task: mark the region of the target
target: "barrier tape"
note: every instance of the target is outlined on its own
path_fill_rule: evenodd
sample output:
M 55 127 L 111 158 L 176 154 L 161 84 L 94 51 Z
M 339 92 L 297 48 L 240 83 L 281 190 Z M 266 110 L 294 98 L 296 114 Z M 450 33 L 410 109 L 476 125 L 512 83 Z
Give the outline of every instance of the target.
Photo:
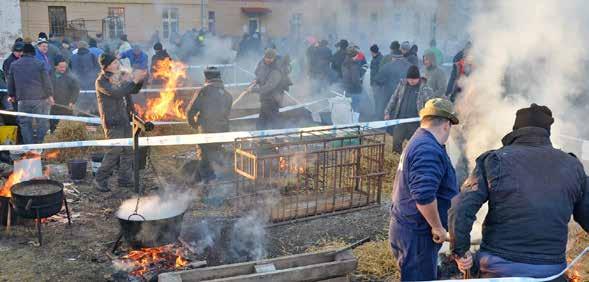
M 247 86 L 251 83 L 250 82 L 244 83 L 246 82 L 242 83 L 232 83 L 224 84 L 226 88 L 240 87 Z M 169 89 L 173 91 L 190 90 L 195 90 L 200 89 L 203 87 L 201 86 L 195 86 L 193 87 L 181 87 Z M 154 89 L 147 88 L 145 89 L 140 90 L 140 93 L 158 93 L 166 89 Z M 80 90 L 80 92 L 78 93 L 85 94 L 89 94 L 96 93 L 96 90 Z M 6 93 L 8 89 L 0 89 L 0 92 L 2 92 Z
M 196 69 L 200 69 L 209 67 L 224 68 L 228 68 L 236 66 L 233 64 L 212 64 L 210 65 L 189 65 L 188 68 Z
M 217 133 L 182 135 L 159 136 L 153 137 L 141 137 L 139 141 L 140 146 L 159 146 L 182 145 L 190 145 L 216 143 L 227 143 L 232 142 L 237 138 L 260 137 L 279 134 L 305 133 L 305 131 L 322 130 L 327 131 L 331 130 L 333 134 L 338 129 L 358 126 L 365 129 L 376 129 L 400 124 L 418 122 L 420 118 L 409 118 L 407 119 L 401 119 L 371 122 L 355 123 L 341 125 L 327 126 L 317 126 L 311 127 L 282 129 L 251 131 L 244 131 Z M 22 151 L 52 149 L 83 147 L 128 146 L 132 146 L 132 138 L 124 138 L 122 139 L 96 140 L 48 143 L 40 144 L 12 145 L 0 145 L 0 151 Z
M 52 115 L 36 114 L 20 112 L 9 111 L 5 110 L 0 110 L 0 114 L 15 116 L 21 116 L 26 117 L 47 119 L 58 120 L 64 120 L 82 122 L 92 124 L 101 124 L 100 119 L 96 117 L 84 117 L 64 115 Z M 324 98 L 301 104 L 284 107 L 279 109 L 279 112 L 284 112 L 304 107 L 328 100 L 330 98 Z M 154 124 L 157 125 L 167 125 L 182 124 L 186 124 L 186 122 L 167 121 L 155 121 Z M 255 114 L 231 119 L 232 120 L 238 120 L 257 119 L 259 116 L 259 114 Z

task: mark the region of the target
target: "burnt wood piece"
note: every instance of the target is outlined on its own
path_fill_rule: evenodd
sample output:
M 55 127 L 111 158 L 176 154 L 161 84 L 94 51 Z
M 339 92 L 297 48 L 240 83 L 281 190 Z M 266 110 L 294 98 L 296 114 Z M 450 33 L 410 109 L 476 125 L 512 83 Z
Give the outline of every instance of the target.
M 332 251 L 317 253 L 295 255 L 266 260 L 242 263 L 226 265 L 176 272 L 165 273 L 159 275 L 159 282 L 202 281 L 218 282 L 239 281 L 255 281 L 259 282 L 282 281 L 320 281 L 334 279 L 344 277 L 353 272 L 357 266 L 357 261 L 350 250 L 334 255 Z M 262 264 L 274 264 L 276 271 L 261 273 L 255 273 L 255 266 Z

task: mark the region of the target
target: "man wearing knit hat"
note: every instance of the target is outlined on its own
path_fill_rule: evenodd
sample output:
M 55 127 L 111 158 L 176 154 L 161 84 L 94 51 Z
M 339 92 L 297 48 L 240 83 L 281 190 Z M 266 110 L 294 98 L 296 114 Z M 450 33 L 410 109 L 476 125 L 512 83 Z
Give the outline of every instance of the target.
M 99 61 L 102 71 L 95 83 L 98 106 L 101 122 L 105 135 L 106 139 L 128 138 L 132 135 L 130 123 L 130 114 L 133 110 L 132 94 L 137 94 L 143 86 L 143 82 L 148 72 L 141 70 L 134 71 L 131 79 L 127 80 L 121 73 L 119 60 L 113 55 L 108 53 L 104 53 L 100 56 Z M 106 192 L 110 191 L 108 184 L 108 178 L 112 175 L 118 164 L 118 181 L 119 187 L 132 187 L 133 183 L 132 172 L 132 153 L 129 147 L 114 146 L 105 155 L 94 180 L 94 185 L 97 190 L 102 192 Z
M 287 82 L 290 81 L 286 72 L 283 67 L 283 59 L 278 57 L 277 50 L 268 47 L 265 51 L 263 59 L 258 65 L 255 71 L 256 78 L 247 91 L 256 92 L 259 96 L 261 106 L 257 126 L 258 129 L 271 129 L 280 127 L 279 111 L 284 93 L 288 88 Z
M 384 119 L 393 119 L 412 118 L 418 116 L 418 112 L 422 109 L 428 100 L 435 97 L 431 88 L 428 87 L 426 81 L 421 78 L 419 70 L 417 66 L 413 65 L 407 70 L 406 78 L 400 81 L 394 93 L 388 102 L 384 112 Z M 392 128 L 393 142 L 393 152 L 402 153 L 402 145 L 404 141 L 410 139 L 418 126 L 415 124 L 401 124 Z
M 547 107 L 534 104 L 517 111 L 513 130 L 502 139 L 503 148 L 486 152 L 477 158 L 475 169 L 463 185 L 461 194 L 453 201 L 449 216 L 449 228 L 451 240 L 451 249 L 461 270 L 466 271 L 474 264 L 478 266 L 482 278 L 508 277 L 521 277 L 544 278 L 560 273 L 567 265 L 566 255 L 568 227 L 571 216 L 587 233 L 589 229 L 589 188 L 582 163 L 574 156 L 553 147 L 550 138 L 552 125 L 554 121 L 551 110 Z M 484 203 L 488 203 L 488 212 L 483 224 L 482 244 L 479 253 L 470 255 L 470 233 L 478 211 Z
M 447 214 L 452 198 L 459 192 L 454 169 L 445 148 L 452 126 L 459 123 L 451 102 L 440 98 L 436 98 L 428 101 L 425 106 L 419 113 L 421 119 L 420 126 L 411 138 L 403 151 L 392 189 L 391 218 L 389 232 L 389 239 L 393 256 L 396 260 L 401 274 L 401 281 L 428 281 L 437 279 L 437 258 L 441 245 L 447 238 Z
M 35 58 L 35 47 L 28 43 L 23 45 L 23 56 L 19 59 L 11 64 L 10 70 L 8 74 L 7 85 L 9 98 L 11 102 L 17 102 L 19 112 L 35 114 L 49 114 L 50 106 L 54 104 L 53 95 L 53 87 L 49 75 L 45 70 L 42 62 Z M 25 144 L 37 144 L 42 142 L 49 128 L 49 121 L 45 119 L 20 116 L 17 119 L 20 128 L 22 137 Z
M 229 116 L 231 112 L 233 98 L 229 92 L 224 88 L 220 70 L 214 67 L 209 67 L 204 70 L 205 82 L 204 87 L 196 91 L 189 104 L 186 111 L 188 124 L 200 133 L 216 133 L 229 131 Z M 225 164 L 229 163 L 227 156 L 223 149 L 222 144 L 216 143 L 214 144 L 203 144 L 199 145 L 201 159 L 199 163 L 198 175 L 200 180 L 207 183 L 217 177 L 213 164 L 217 166 L 226 168 Z

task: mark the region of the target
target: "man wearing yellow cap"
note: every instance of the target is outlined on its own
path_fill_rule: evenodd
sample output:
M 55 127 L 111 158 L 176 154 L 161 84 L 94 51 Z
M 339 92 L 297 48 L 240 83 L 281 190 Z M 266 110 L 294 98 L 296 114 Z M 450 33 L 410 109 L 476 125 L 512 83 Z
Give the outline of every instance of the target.
M 454 112 L 452 103 L 444 99 L 436 98 L 426 102 L 424 108 L 420 110 L 419 115 L 421 119 L 419 127 L 409 141 L 402 153 L 394 183 L 392 198 L 389 238 L 393 255 L 397 261 L 401 274 L 401 281 L 428 281 L 437 279 L 437 255 L 442 244 L 447 238 L 447 215 L 452 198 L 459 193 L 455 171 L 446 150 L 445 145 L 449 137 L 452 126 L 458 124 L 459 120 Z

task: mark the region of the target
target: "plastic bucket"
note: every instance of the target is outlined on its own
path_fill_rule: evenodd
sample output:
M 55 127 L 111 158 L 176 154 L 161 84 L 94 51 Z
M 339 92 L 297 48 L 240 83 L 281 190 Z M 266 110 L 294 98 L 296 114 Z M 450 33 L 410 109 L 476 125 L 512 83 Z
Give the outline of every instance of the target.
M 86 178 L 87 170 L 87 161 L 85 160 L 72 160 L 68 162 L 68 169 L 70 177 L 73 180 L 82 180 Z

